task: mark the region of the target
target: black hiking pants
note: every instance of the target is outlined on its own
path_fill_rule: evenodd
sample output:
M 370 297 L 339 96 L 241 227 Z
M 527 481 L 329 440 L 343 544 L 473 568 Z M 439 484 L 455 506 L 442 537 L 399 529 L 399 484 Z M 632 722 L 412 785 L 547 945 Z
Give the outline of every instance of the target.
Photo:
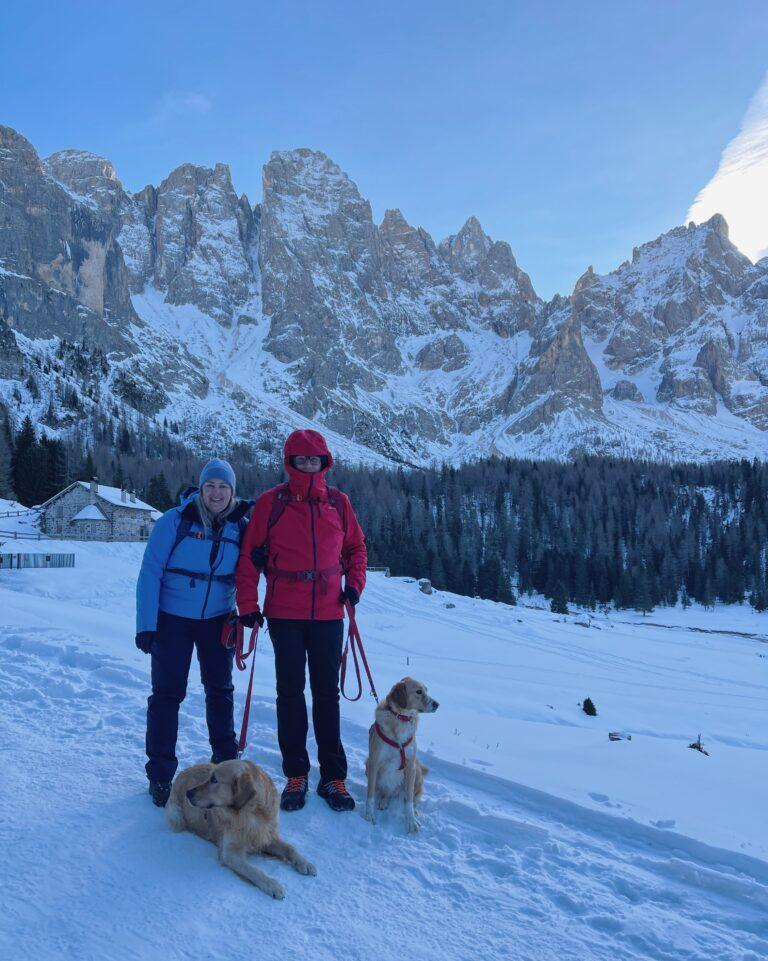
M 204 619 L 193 619 L 176 616 L 160 611 L 158 619 L 156 640 L 151 653 L 152 693 L 148 700 L 146 744 L 147 761 L 146 772 L 150 781 L 171 782 L 178 766 L 176 751 L 179 706 L 185 698 L 193 648 L 196 648 L 205 695 L 207 725 L 213 760 L 217 762 L 236 758 L 237 752 L 233 718 L 234 698 L 232 678 L 233 650 L 225 648 L 219 641 L 225 615 Z
M 347 761 L 340 737 L 339 679 L 343 638 L 343 619 L 327 621 L 269 618 L 268 625 L 275 656 L 278 740 L 283 760 L 283 772 L 287 777 L 307 775 L 311 767 L 307 750 L 308 718 L 305 696 L 305 667 L 308 663 L 312 703 L 312 715 L 322 781 L 338 778 L 344 779 L 347 775 Z

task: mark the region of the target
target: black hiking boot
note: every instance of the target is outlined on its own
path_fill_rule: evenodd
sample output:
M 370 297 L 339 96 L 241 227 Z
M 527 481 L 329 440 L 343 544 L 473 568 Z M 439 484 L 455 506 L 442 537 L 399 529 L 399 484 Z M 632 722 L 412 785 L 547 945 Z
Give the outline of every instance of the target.
M 282 810 L 289 812 L 298 810 L 304 807 L 308 788 L 308 780 L 307 776 L 298 776 L 296 777 L 289 777 L 281 796 L 280 806 Z
M 165 782 L 151 781 L 149 785 L 149 792 L 155 805 L 159 807 L 165 807 L 171 791 L 171 782 Z
M 352 811 L 355 807 L 355 799 L 348 793 L 343 779 L 334 779 L 320 783 L 317 790 L 318 795 L 326 800 L 330 807 L 335 811 Z

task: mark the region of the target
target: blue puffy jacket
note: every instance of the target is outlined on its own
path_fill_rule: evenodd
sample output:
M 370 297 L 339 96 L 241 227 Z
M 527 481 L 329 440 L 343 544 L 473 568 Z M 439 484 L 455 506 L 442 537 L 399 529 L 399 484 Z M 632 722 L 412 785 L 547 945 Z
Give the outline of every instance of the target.
M 235 570 L 239 556 L 241 525 L 244 529 L 244 518 L 252 504 L 247 501 L 238 503 L 219 532 L 206 531 L 200 520 L 195 497 L 164 513 L 155 524 L 146 547 L 137 584 L 137 632 L 156 631 L 159 610 L 186 618 L 203 619 L 225 614 L 235 609 Z M 174 547 L 181 522 L 189 526 L 188 534 Z

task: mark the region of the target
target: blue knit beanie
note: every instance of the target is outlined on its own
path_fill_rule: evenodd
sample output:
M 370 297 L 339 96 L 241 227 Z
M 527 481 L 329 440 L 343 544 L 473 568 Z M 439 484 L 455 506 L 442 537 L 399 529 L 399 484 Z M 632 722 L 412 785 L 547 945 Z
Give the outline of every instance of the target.
M 231 466 L 227 461 L 216 458 L 209 461 L 202 469 L 199 480 L 199 487 L 201 490 L 206 481 L 217 479 L 223 481 L 231 487 L 234 498 L 236 483 L 235 472 Z

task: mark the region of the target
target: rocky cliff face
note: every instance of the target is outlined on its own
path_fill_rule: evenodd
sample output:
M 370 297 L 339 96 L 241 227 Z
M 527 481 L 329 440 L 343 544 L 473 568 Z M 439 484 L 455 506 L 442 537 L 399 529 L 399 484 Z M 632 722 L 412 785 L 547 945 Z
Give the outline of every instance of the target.
M 719 214 L 703 224 L 677 228 L 654 241 L 634 250 L 632 260 L 603 278 L 589 271 L 578 281 L 573 298 L 573 311 L 589 344 L 591 357 L 603 370 L 604 385 L 616 400 L 629 388 L 615 389 L 620 380 L 635 387 L 635 394 L 677 410 L 715 417 L 721 408 L 764 430 L 768 423 L 768 392 L 763 382 L 766 371 L 761 353 L 761 310 L 765 305 L 766 263 L 754 266 L 729 242 L 727 224 Z
M 440 244 L 393 209 L 374 224 L 370 206 L 344 171 L 322 153 L 304 149 L 274 153 L 264 168 L 262 201 L 255 206 L 233 189 L 228 168 L 182 165 L 157 186 L 130 195 L 108 161 L 82 151 L 61 151 L 41 162 L 30 143 L 9 128 L 0 128 L 0 379 L 0 398 L 13 407 L 47 405 L 61 385 L 45 385 L 38 400 L 25 396 L 22 385 L 32 364 L 44 368 L 52 343 L 67 339 L 104 364 L 98 398 L 141 414 L 177 423 L 191 445 L 204 450 L 246 443 L 260 457 L 278 445 L 286 430 L 315 422 L 347 458 L 417 463 L 495 453 L 567 457 L 581 450 L 660 457 L 768 456 L 768 260 L 754 266 L 729 242 L 723 218 L 670 232 L 634 251 L 632 260 L 604 277 L 587 270 L 571 296 L 542 303 L 506 243 L 489 239 L 474 216 Z

